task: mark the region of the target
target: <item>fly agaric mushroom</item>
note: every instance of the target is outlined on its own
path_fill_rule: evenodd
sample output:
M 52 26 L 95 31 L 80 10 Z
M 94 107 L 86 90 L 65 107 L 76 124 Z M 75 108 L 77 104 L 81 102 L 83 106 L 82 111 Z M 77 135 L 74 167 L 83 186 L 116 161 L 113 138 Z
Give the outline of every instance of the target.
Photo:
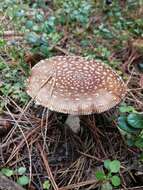
M 126 91 L 126 87 L 123 81 L 112 68 L 105 64 L 100 61 L 93 60 L 89 60 L 83 57 L 79 56 L 56 56 L 51 58 L 43 60 L 36 64 L 32 69 L 31 75 L 28 80 L 27 93 L 39 104 L 45 107 L 47 107 L 51 110 L 68 114 L 70 114 L 73 121 L 76 117 L 76 123 L 78 126 L 79 120 L 76 116 L 81 115 L 86 115 L 94 113 L 100 113 L 105 111 L 113 107 L 119 103 L 124 96 Z M 68 117 L 70 128 L 75 124 Z

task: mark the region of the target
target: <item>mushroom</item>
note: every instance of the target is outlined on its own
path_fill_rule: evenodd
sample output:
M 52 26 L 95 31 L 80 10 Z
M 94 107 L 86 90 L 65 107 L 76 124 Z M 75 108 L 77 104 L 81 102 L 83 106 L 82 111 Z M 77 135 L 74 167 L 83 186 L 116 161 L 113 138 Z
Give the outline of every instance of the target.
M 28 80 L 27 93 L 39 104 L 45 107 L 47 107 L 51 110 L 63 113 L 70 114 L 68 117 L 67 122 L 70 127 L 72 127 L 76 124 L 78 126 L 80 121 L 78 117 L 80 115 L 86 115 L 94 113 L 100 113 L 108 110 L 118 104 L 125 95 L 126 91 L 126 86 L 120 76 L 110 67 L 99 60 L 89 60 L 86 58 L 79 56 L 56 56 L 51 58 L 43 60 L 36 64 L 32 69 L 31 75 Z M 75 123 L 72 121 L 76 121 Z

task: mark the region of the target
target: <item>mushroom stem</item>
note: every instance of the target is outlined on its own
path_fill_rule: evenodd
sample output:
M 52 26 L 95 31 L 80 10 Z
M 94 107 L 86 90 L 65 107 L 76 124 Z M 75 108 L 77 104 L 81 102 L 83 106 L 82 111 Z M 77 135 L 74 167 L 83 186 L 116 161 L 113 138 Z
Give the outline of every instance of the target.
M 78 132 L 80 129 L 80 119 L 78 115 L 68 115 L 67 120 L 66 118 L 65 124 L 69 126 L 74 133 L 78 133 Z

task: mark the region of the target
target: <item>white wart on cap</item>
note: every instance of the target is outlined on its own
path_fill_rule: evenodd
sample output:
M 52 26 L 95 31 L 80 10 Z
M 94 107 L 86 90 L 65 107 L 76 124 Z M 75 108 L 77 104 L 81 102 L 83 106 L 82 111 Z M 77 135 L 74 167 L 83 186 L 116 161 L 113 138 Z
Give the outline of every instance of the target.
M 47 107 L 51 110 L 59 112 L 80 115 L 84 115 L 94 113 L 100 113 L 105 111 L 113 107 L 121 101 L 125 94 L 126 90 L 126 86 L 122 80 L 110 67 L 99 61 L 93 60 L 88 60 L 85 58 L 78 56 L 56 56 L 49 59 L 43 60 L 41 61 L 32 68 L 31 75 L 28 80 L 27 92 L 36 102 L 45 107 Z

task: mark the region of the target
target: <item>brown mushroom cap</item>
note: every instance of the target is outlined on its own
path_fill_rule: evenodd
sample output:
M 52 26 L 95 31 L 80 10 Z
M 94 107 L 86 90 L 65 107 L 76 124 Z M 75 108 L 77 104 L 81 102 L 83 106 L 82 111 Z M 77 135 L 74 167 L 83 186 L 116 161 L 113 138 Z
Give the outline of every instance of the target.
M 124 83 L 120 77 L 108 66 L 100 61 L 92 60 L 88 60 L 85 58 L 78 56 L 56 56 L 49 59 L 43 60 L 41 61 L 33 67 L 31 75 L 28 80 L 27 93 L 38 103 L 43 106 L 47 107 L 51 110 L 59 112 L 73 114 L 82 115 L 94 113 L 100 113 L 105 111 L 113 107 L 121 101 L 124 96 L 126 91 L 126 87 Z

